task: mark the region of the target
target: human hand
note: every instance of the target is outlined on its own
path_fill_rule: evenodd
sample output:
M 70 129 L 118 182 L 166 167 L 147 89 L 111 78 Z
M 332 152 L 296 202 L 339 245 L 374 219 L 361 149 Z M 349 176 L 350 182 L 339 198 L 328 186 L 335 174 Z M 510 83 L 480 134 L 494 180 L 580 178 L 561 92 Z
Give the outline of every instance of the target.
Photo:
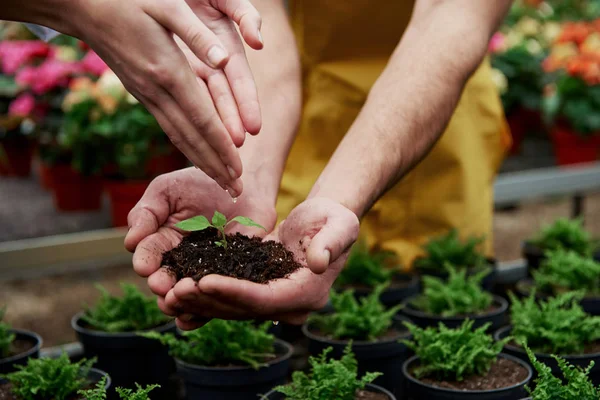
M 177 325 L 184 330 L 196 329 L 212 318 L 233 319 L 260 319 L 299 324 L 305 321 L 310 312 L 321 309 L 327 302 L 331 286 L 341 270 L 347 258 L 349 248 L 358 236 L 359 222 L 355 214 L 346 208 L 333 201 L 323 198 L 315 198 L 306 201 L 295 208 L 285 220 L 264 240 L 273 240 L 281 242 L 294 254 L 297 261 L 305 267 L 295 272 L 287 278 L 263 284 L 216 275 L 206 276 L 196 283 L 190 278 L 186 278 L 173 285 L 161 276 L 161 284 L 153 285 L 153 290 L 160 296 L 164 296 L 164 300 L 159 299 L 159 306 L 166 314 L 177 317 Z
M 120 78 L 128 91 L 141 101 L 156 118 L 173 143 L 198 167 L 236 198 L 242 191 L 242 164 L 236 147 L 243 144 L 246 131 L 255 135 L 260 130 L 261 122 L 256 87 L 245 58 L 243 46 L 232 20 L 238 24 L 244 41 L 255 50 L 263 47 L 260 33 L 261 17 L 248 0 L 162 0 L 98 1 L 82 0 L 73 3 L 72 8 L 68 10 L 69 22 L 64 30 L 84 40 L 101 56 Z M 189 55 L 193 54 L 192 62 L 194 70 L 188 67 L 188 60 L 175 41 L 173 34 L 180 39 Z

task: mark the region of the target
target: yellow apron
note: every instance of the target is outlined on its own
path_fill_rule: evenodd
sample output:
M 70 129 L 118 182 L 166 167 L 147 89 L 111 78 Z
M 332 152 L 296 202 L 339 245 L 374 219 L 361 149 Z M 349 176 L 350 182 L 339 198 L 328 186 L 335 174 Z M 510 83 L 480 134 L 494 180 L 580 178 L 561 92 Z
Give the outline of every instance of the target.
M 413 1 L 382 0 L 376 2 L 365 0 L 291 0 L 290 13 L 303 64 L 304 94 L 303 114 L 300 129 L 287 163 L 277 205 L 278 214 L 281 219 L 305 199 L 315 181 L 364 104 L 369 90 L 382 71 L 407 26 L 412 11 Z M 394 251 L 399 255 L 405 268 L 409 268 L 415 257 L 421 253 L 420 246 L 432 236 L 442 234 L 453 228 L 458 228 L 462 235 L 486 235 L 484 250 L 488 256 L 492 256 L 493 182 L 499 166 L 510 143 L 510 137 L 498 93 L 491 80 L 489 63 L 487 59 L 469 81 L 456 111 L 446 131 L 428 156 L 377 202 L 370 212 L 363 218 L 361 230 L 371 245 Z

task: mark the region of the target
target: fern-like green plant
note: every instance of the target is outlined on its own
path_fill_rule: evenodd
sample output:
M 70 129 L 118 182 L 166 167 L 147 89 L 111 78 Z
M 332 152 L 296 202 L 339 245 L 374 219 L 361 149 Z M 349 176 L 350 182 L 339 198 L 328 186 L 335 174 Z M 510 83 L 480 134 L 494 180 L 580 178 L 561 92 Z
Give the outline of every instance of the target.
M 310 372 L 297 371 L 292 374 L 292 383 L 276 387 L 274 391 L 284 394 L 287 400 L 321 400 L 325 399 L 346 400 L 355 400 L 356 392 L 364 389 L 367 384 L 375 380 L 382 373 L 374 372 L 366 373 L 362 378 L 358 379 L 358 364 L 351 350 L 351 342 L 345 349 L 343 355 L 340 360 L 328 359 L 328 354 L 332 351 L 331 347 L 327 348 L 317 357 L 309 357 Z
M 448 328 L 441 322 L 438 327 L 420 328 L 413 324 L 405 322 L 406 326 L 412 334 L 413 340 L 402 340 L 419 358 L 419 363 L 412 372 L 417 378 L 430 377 L 439 380 L 461 381 L 470 376 L 486 374 L 497 358 L 508 338 L 495 342 L 492 336 L 485 333 L 491 324 L 488 323 L 473 331 L 473 321 L 467 319 L 461 326 L 455 329 Z
M 588 257 L 582 256 L 573 251 L 559 249 L 545 252 L 546 258 L 541 264 L 539 269 L 532 272 L 536 287 L 542 291 L 557 294 L 565 291 L 574 290 L 585 290 L 586 294 L 591 295 L 596 295 L 600 294 L 600 263 Z
M 160 385 L 149 385 L 144 388 L 136 383 L 136 389 L 135 391 L 131 389 L 118 387 L 115 389 L 121 400 L 150 400 L 149 393 L 153 390 L 160 387 Z M 103 377 L 96 385 L 94 389 L 82 390 L 78 391 L 78 394 L 82 396 L 86 400 L 105 400 L 107 397 L 107 392 L 106 388 L 107 378 Z
M 8 357 L 9 355 L 11 345 L 17 336 L 10 331 L 11 327 L 7 324 L 3 322 L 3 320 L 5 313 L 5 309 L 0 309 L 0 359 L 3 358 Z
M 131 332 L 147 330 L 156 327 L 169 321 L 168 317 L 164 315 L 158 307 L 154 298 L 144 295 L 135 285 L 123 283 L 121 285 L 123 293 L 122 297 L 113 296 L 106 289 L 99 285 L 96 286 L 102 295 L 95 307 L 87 308 L 82 317 L 83 321 L 96 329 L 107 332 Z
M 535 351 L 546 354 L 573 355 L 582 353 L 586 344 L 592 343 L 600 338 L 600 317 L 587 315 L 578 303 L 583 297 L 583 291 L 565 293 L 545 301 L 536 302 L 535 289 L 527 299 L 519 300 L 514 294 L 508 293 L 511 300 L 511 313 L 512 335 L 518 343 L 524 342 Z
M 11 390 L 13 395 L 20 400 L 37 400 L 41 399 L 66 400 L 80 389 L 85 386 L 90 368 L 94 363 L 96 359 L 84 360 L 74 363 L 70 361 L 65 352 L 59 358 L 53 359 L 49 358 L 29 359 L 27 365 L 23 366 L 17 366 L 17 371 L 4 375 L 0 375 L 0 378 L 5 379 L 11 384 Z
M 423 294 L 417 297 L 412 303 L 419 310 L 432 314 L 447 317 L 476 314 L 485 311 L 491 306 L 493 299 L 492 295 L 481 288 L 481 281 L 491 272 L 491 268 L 486 268 L 475 274 L 468 276 L 466 269 L 458 270 L 448 263 L 446 267 L 448 274 L 447 280 L 431 276 L 423 276 L 422 280 L 424 288 Z
M 388 283 L 392 278 L 394 271 L 386 266 L 387 261 L 395 258 L 395 254 L 384 251 L 370 251 L 364 240 L 355 244 L 352 248 L 345 266 L 336 280 L 335 286 L 339 288 L 350 285 L 364 285 L 370 287 L 374 287 L 378 285 Z
M 270 326 L 270 322 L 266 322 L 257 327 L 250 321 L 231 321 L 214 319 L 201 328 L 193 331 L 182 332 L 182 339 L 170 333 L 162 334 L 155 332 L 140 333 L 141 336 L 157 340 L 168 347 L 172 356 L 194 365 L 211 366 L 234 364 L 246 364 L 256 369 L 265 365 L 265 361 L 274 356 L 274 336 L 267 332 Z
M 479 247 L 484 239 L 481 237 L 471 237 L 464 241 L 460 240 L 457 230 L 453 229 L 446 234 L 439 237 L 433 238 L 423 246 L 425 252 L 425 256 L 417 259 L 415 262 L 415 267 L 420 270 L 425 271 L 429 270 L 436 271 L 443 271 L 447 264 L 451 265 L 458 268 L 480 268 L 484 267 L 488 264 L 485 256 L 480 252 Z
M 337 339 L 370 340 L 375 340 L 387 331 L 392 325 L 394 316 L 403 305 L 396 306 L 386 310 L 380 299 L 380 295 L 388 285 L 378 285 L 370 295 L 357 300 L 353 290 L 347 290 L 340 293 L 332 292 L 330 298 L 335 311 L 330 314 L 312 314 L 309 318 L 309 323 L 317 328 L 322 333 Z
M 595 400 L 600 399 L 600 387 L 595 387 L 589 377 L 590 372 L 594 365 L 593 360 L 588 367 L 584 369 L 572 365 L 560 357 L 553 356 L 557 362 L 564 378 L 564 384 L 562 379 L 553 375 L 551 368 L 543 363 L 538 361 L 533 352 L 530 348 L 524 347 L 532 364 L 538 374 L 535 380 L 535 390 L 527 388 L 532 400 Z
M 542 228 L 538 234 L 533 237 L 531 243 L 539 247 L 543 250 L 555 250 L 560 249 L 573 251 L 583 256 L 590 257 L 592 254 L 596 244 L 592 239 L 589 233 L 583 227 L 583 220 L 579 218 L 577 219 L 570 219 L 562 218 L 556 220 L 553 224 L 547 225 Z

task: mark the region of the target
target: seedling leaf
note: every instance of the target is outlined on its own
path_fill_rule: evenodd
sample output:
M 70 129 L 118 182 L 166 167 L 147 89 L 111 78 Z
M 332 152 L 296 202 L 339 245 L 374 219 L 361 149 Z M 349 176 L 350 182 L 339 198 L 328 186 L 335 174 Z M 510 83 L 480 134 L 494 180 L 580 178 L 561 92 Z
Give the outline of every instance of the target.
M 200 231 L 208 228 L 212 226 L 206 217 L 201 215 L 179 222 L 175 226 L 185 231 Z
M 5 309 L 0 309 L 0 359 L 8 356 L 11 344 L 15 340 L 16 336 L 10 332 L 11 327 L 7 324 L 2 321 L 5 313 Z
M 215 211 L 213 216 L 212 219 L 212 225 L 217 228 L 222 228 L 226 226 L 227 222 L 227 218 L 221 213 L 217 211 Z
M 261 225 L 257 223 L 251 219 L 247 217 L 241 216 L 237 216 L 235 217 L 229 221 L 229 223 L 234 222 L 236 222 L 242 225 L 250 227 L 257 227 L 262 229 L 266 231 L 266 229 Z

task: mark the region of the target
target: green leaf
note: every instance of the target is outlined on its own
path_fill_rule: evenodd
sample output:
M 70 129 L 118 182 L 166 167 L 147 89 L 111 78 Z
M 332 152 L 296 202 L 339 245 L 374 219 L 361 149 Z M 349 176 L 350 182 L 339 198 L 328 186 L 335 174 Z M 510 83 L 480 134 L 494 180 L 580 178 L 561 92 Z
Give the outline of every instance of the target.
M 262 229 L 266 231 L 266 229 L 262 226 L 251 219 L 247 217 L 241 216 L 236 216 L 236 217 L 230 220 L 230 222 L 236 222 L 241 224 L 242 225 L 250 227 L 257 227 Z
M 187 231 L 200 231 L 208 228 L 212 226 L 206 217 L 200 215 L 180 222 L 175 225 L 178 228 Z
M 217 211 L 216 210 L 213 216 L 212 221 L 213 226 L 218 228 L 223 227 L 227 225 L 227 220 L 225 216 L 221 213 Z

